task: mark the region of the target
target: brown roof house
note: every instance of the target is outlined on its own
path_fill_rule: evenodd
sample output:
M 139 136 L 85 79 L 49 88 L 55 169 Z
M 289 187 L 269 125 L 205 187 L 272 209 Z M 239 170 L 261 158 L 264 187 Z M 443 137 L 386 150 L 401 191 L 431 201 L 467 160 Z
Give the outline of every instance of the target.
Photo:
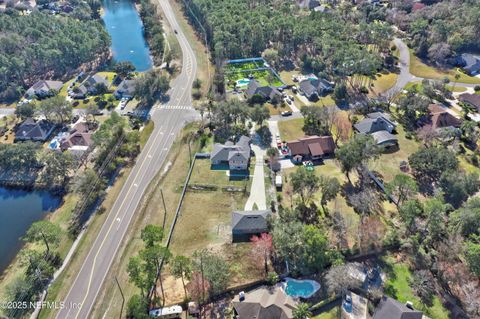
M 92 137 L 93 131 L 89 125 L 85 122 L 79 122 L 73 126 L 69 133 L 67 137 L 63 138 L 60 144 L 61 151 L 69 150 L 75 157 L 79 156 L 80 158 L 93 144 Z
M 432 129 L 454 128 L 458 128 L 461 124 L 461 120 L 456 117 L 450 113 L 442 106 L 438 104 L 430 104 L 428 108 L 429 113 L 428 122 L 424 125 L 431 125 Z
M 289 149 L 290 155 L 294 162 L 300 162 L 304 160 L 316 160 L 324 158 L 333 155 L 335 150 L 335 144 L 333 138 L 330 136 L 305 136 L 305 137 L 295 140 L 287 142 L 287 146 Z
M 478 94 L 464 93 L 460 95 L 458 99 L 462 102 L 467 104 L 477 109 L 477 112 L 480 112 L 480 95 Z
M 244 299 L 237 296 L 233 299 L 233 307 L 237 319 L 293 319 L 293 311 L 297 305 L 293 298 L 287 295 L 279 285 L 272 287 L 262 287 L 244 294 Z

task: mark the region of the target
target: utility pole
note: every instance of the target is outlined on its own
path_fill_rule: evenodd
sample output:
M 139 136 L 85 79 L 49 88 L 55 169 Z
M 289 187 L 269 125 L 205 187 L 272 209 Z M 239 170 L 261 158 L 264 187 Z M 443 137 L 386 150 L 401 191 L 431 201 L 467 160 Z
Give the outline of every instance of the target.
M 122 314 L 125 301 L 125 298 L 122 290 L 118 280 L 116 276 L 115 275 L 114 280 L 116 283 L 119 289 L 122 299 L 121 311 L 119 317 L 120 319 L 122 318 Z
M 161 195 L 162 200 L 164 209 L 164 215 L 162 229 L 165 230 L 166 218 L 167 211 L 165 202 L 164 198 L 163 191 L 164 190 L 160 189 Z

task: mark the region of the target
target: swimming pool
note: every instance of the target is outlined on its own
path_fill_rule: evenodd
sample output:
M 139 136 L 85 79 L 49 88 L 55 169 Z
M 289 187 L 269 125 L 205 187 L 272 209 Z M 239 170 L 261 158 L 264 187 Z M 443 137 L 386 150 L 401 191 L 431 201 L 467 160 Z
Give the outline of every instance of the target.
M 245 78 L 243 79 L 241 79 L 237 80 L 237 86 L 245 86 L 249 84 L 250 82 L 250 80 Z
M 286 294 L 292 297 L 300 297 L 306 299 L 310 298 L 313 295 L 320 289 L 320 284 L 313 280 L 298 280 L 291 278 L 286 277 L 285 282 L 284 289 Z

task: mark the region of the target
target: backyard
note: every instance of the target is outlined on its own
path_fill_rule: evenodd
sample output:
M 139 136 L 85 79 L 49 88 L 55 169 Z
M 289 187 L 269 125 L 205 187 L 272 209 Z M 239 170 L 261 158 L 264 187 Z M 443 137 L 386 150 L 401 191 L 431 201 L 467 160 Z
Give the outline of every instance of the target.
M 270 86 L 280 87 L 284 85 L 281 79 L 277 76 L 275 72 L 262 58 L 258 59 L 246 59 L 242 61 L 237 60 L 228 62 L 224 67 L 225 71 L 227 89 L 232 90 L 235 88 L 246 88 L 250 80 L 253 79 L 257 80 L 261 86 L 272 85 Z

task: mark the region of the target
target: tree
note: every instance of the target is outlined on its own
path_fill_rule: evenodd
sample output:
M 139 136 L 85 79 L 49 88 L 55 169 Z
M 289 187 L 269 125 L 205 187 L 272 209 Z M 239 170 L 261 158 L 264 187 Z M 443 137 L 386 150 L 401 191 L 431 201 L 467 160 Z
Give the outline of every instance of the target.
M 130 76 L 130 72 L 131 73 L 135 71 L 135 66 L 129 61 L 120 61 L 122 62 L 117 62 L 114 67 L 114 71 L 118 74 L 118 76 L 122 78 L 126 78 Z
M 471 236 L 472 240 L 468 240 L 465 245 L 465 258 L 468 264 L 470 269 L 476 276 L 480 277 L 480 236 Z
M 273 250 L 273 246 L 272 235 L 267 233 L 263 233 L 259 236 L 252 236 L 251 240 L 252 244 L 252 254 L 256 260 L 263 260 L 265 275 L 269 274 L 268 273 L 268 262 L 271 257 Z
M 399 99 L 398 104 L 398 108 L 400 116 L 400 121 L 408 131 L 414 131 L 418 123 L 421 118 L 427 115 L 428 107 L 430 103 L 428 99 L 413 92 L 411 92 L 404 96 Z
M 407 229 L 411 234 L 415 233 L 416 227 L 416 218 L 421 216 L 423 213 L 423 208 L 421 204 L 420 204 L 418 200 L 407 200 L 398 208 L 400 217 L 406 225 Z
M 33 117 L 34 113 L 34 107 L 32 104 L 28 103 L 24 103 L 17 106 L 15 110 L 15 115 L 23 120 L 30 117 Z
M 303 252 L 301 251 L 297 252 L 301 257 L 302 266 L 304 273 L 313 273 L 322 271 L 329 262 L 330 260 L 329 256 L 328 241 L 323 231 L 322 230 L 313 225 L 304 225 L 302 233 Z
M 33 243 L 42 241 L 45 245 L 46 249 L 46 254 L 48 257 L 51 248 L 59 243 L 61 236 L 62 232 L 61 228 L 57 225 L 49 221 L 44 220 L 36 222 L 31 225 L 23 239 L 27 242 Z
M 187 257 L 179 255 L 174 258 L 171 262 L 171 271 L 172 275 L 176 278 L 181 278 L 183 287 L 184 288 L 185 298 L 187 298 L 187 291 L 185 283 L 185 279 L 189 280 L 191 278 L 192 272 L 192 264 L 191 260 Z
M 209 292 L 211 288 L 210 282 L 203 276 L 202 276 L 200 272 L 193 272 L 190 282 L 187 285 L 187 289 L 189 293 L 193 300 L 194 300 L 199 304 L 201 304 L 207 300 L 208 300 Z
M 47 150 L 43 152 L 42 160 L 45 165 L 42 174 L 42 179 L 47 186 L 52 187 L 58 185 L 66 185 L 70 171 L 73 167 L 74 162 L 71 153 L 67 152 L 60 152 L 53 150 Z
M 250 119 L 258 125 L 261 126 L 265 120 L 267 120 L 270 116 L 268 109 L 266 107 L 259 105 L 255 105 L 250 111 Z
M 163 228 L 159 226 L 151 224 L 149 224 L 144 227 L 141 232 L 141 238 L 144 243 L 146 247 L 150 247 L 159 242 L 163 239 Z
M 195 272 L 199 272 L 210 284 L 210 291 L 212 295 L 216 295 L 220 293 L 226 289 L 230 274 L 230 271 L 228 265 L 224 259 L 212 253 L 207 250 L 202 250 L 198 251 L 195 251 L 193 255 L 193 268 Z
M 65 100 L 65 97 L 58 95 L 46 99 L 39 102 L 37 106 L 38 112 L 43 115 L 48 119 L 55 122 L 61 123 L 65 123 L 71 120 L 73 113 L 73 108 L 71 103 Z
M 421 299 L 422 303 L 430 307 L 432 306 L 433 302 L 433 298 L 435 291 L 434 282 L 434 278 L 428 270 L 416 270 L 413 275 L 413 280 L 410 281 L 410 284 L 416 295 Z
M 142 102 L 150 105 L 165 95 L 170 87 L 168 78 L 166 76 L 162 75 L 155 71 L 149 71 L 142 76 L 137 79 L 135 83 L 135 90 L 134 95 L 142 101 Z
M 396 203 L 397 208 L 406 200 L 410 199 L 418 193 L 418 187 L 414 179 L 409 176 L 405 174 L 397 174 L 391 182 L 386 185 L 386 189 L 388 194 L 396 199 Z
M 320 187 L 320 180 L 318 176 L 308 171 L 303 167 L 301 167 L 294 172 L 295 173 L 290 174 L 290 181 L 293 188 L 293 192 L 299 194 L 302 204 L 306 205 L 310 202 L 313 197 L 313 195 L 317 192 Z
M 476 173 L 467 173 L 460 171 L 449 170 L 442 173 L 439 181 L 439 185 L 443 192 L 445 201 L 457 208 L 470 196 L 474 194 L 479 190 L 480 186 L 479 175 Z
M 454 229 L 459 232 L 464 236 L 467 237 L 473 234 L 480 235 L 480 197 L 473 197 L 466 202 L 463 207 L 459 208 L 450 215 L 449 225 Z
M 357 263 L 351 263 L 349 264 L 344 264 L 331 267 L 325 276 L 328 292 L 335 295 L 342 294 L 347 290 L 354 288 L 360 287 L 362 283 L 357 279 L 351 276 L 351 267 L 357 267 L 361 266 Z
M 457 170 L 458 166 L 458 160 L 454 153 L 443 147 L 430 147 L 428 148 L 422 148 L 408 157 L 409 163 L 414 172 L 415 176 L 419 179 L 424 182 L 430 183 L 438 180 L 443 173 L 448 170 Z
M 192 87 L 196 89 L 200 89 L 202 85 L 202 81 L 198 78 L 194 80 L 192 86 Z
M 306 303 L 300 303 L 293 311 L 293 319 L 307 319 L 311 317 L 312 315 L 312 313 L 310 311 L 310 305 Z
M 147 301 L 141 296 L 137 294 L 135 294 L 130 298 L 127 304 L 127 313 L 126 311 L 127 318 L 142 319 L 146 319 L 150 318 L 148 311 L 149 306 Z
M 378 157 L 379 153 L 379 150 L 372 136 L 368 135 L 362 135 L 358 134 L 353 137 L 348 143 L 346 143 L 336 150 L 336 158 L 340 161 L 342 172 L 344 172 L 349 180 L 350 182 L 350 172 L 361 167 L 366 164 L 369 159 Z
M 328 201 L 335 199 L 337 195 L 341 188 L 340 182 L 339 182 L 337 178 L 333 177 L 327 177 L 321 176 L 319 180 L 319 183 L 321 191 L 321 199 L 320 201 L 323 208 L 325 209 L 325 205 L 326 205 Z
M 339 140 L 343 142 L 347 142 L 350 137 L 352 133 L 352 125 L 345 112 L 339 112 L 335 115 L 334 122 L 335 130 L 333 130 L 333 131 L 335 138 L 335 143 L 337 144 Z
M 446 232 L 445 226 L 446 222 L 446 215 L 449 210 L 451 210 L 451 206 L 444 203 L 441 199 L 435 198 L 431 198 L 426 200 L 424 204 L 424 211 L 427 217 L 427 228 L 430 237 L 434 242 L 445 236 Z
M 336 113 L 335 108 L 331 108 L 325 107 L 320 108 L 315 106 L 304 106 L 301 108 L 301 112 L 304 118 L 304 124 L 302 129 L 306 135 L 331 135 L 331 131 L 333 123 L 334 118 Z

